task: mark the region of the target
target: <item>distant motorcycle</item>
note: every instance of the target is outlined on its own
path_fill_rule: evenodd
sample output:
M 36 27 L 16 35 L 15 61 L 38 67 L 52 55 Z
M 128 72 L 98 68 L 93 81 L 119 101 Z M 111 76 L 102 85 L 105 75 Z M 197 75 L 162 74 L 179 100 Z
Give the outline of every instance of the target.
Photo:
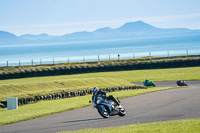
M 143 82 L 144 86 L 148 86 L 146 87 L 151 86 L 155 87 L 156 86 L 153 81 L 149 80 L 147 83 Z
M 182 80 L 176 83 L 178 84 L 176 85 L 181 86 L 188 86 L 184 80 Z
M 104 118 L 109 118 L 109 116 L 119 115 L 120 116 L 125 116 L 126 113 L 124 108 L 123 107 L 121 108 L 118 107 L 116 103 L 111 100 L 107 100 L 106 98 L 98 97 L 97 100 L 97 106 L 95 107 L 98 111 L 99 114 Z M 119 103 L 120 103 L 120 102 L 118 99 Z M 89 101 L 90 103 L 92 102 L 90 101 Z

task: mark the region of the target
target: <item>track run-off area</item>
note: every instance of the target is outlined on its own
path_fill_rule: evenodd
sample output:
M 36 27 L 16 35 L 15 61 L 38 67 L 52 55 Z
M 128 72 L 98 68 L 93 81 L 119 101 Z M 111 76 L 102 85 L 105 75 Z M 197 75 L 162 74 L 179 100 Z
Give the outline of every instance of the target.
M 126 114 L 124 117 L 114 116 L 107 119 L 102 118 L 98 113 L 97 110 L 90 106 L 82 108 L 46 116 L 34 119 L 16 123 L 2 126 L 0 126 L 0 133 L 48 133 L 64 131 L 73 130 L 79 130 L 89 128 L 97 128 L 114 127 L 142 123 L 147 123 L 156 122 L 177 120 L 188 119 L 200 118 L 200 81 L 186 81 L 189 87 L 184 87 L 148 93 L 132 97 L 121 99 L 121 103 L 126 110 Z M 177 87 L 176 81 L 165 81 L 161 82 L 154 82 L 156 85 L 156 87 Z M 142 82 L 134 84 L 142 85 Z

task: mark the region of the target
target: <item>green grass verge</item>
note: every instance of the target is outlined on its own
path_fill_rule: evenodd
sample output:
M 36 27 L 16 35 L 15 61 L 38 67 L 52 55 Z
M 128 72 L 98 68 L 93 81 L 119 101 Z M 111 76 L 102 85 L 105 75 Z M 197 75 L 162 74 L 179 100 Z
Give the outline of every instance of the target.
M 113 78 L 122 79 L 131 82 L 141 82 L 145 80 L 146 78 L 150 79 L 154 81 L 170 81 L 179 79 L 188 80 L 200 80 L 200 67 L 185 67 L 183 68 L 175 68 L 161 69 L 157 69 L 137 70 L 124 71 L 106 72 L 93 73 L 79 74 L 70 75 L 54 76 L 39 77 L 29 78 L 16 79 L 4 80 L 0 80 L 0 85 L 11 84 L 33 83 L 44 82 L 61 81 L 59 80 L 65 81 L 63 80 L 75 79 L 94 78 Z
M 88 96 L 84 96 L 69 98 L 57 100 L 42 101 L 32 104 L 21 106 L 16 110 L 12 110 L 0 109 L 0 125 L 3 125 L 17 122 L 35 118 L 38 117 L 65 111 L 83 107 L 91 105 L 88 101 L 91 100 L 92 95 L 86 95 Z M 109 95 L 113 95 L 116 97 L 121 98 L 133 96 L 156 91 L 162 90 L 171 89 L 173 88 L 165 87 L 154 87 L 156 88 L 142 89 L 134 90 L 130 90 L 115 92 L 109 93 Z
M 200 119 L 192 119 L 190 120 L 183 120 L 175 121 L 161 122 L 142 124 L 137 124 L 125 126 L 111 128 L 95 129 L 88 129 L 76 131 L 71 131 L 61 132 L 64 133 L 199 133 L 200 131 Z

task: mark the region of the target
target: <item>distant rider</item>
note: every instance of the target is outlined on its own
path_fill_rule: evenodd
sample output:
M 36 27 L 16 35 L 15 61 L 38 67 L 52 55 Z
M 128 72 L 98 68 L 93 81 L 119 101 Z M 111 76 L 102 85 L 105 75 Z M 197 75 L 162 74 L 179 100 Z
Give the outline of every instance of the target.
M 149 80 L 147 78 L 144 83 L 146 85 L 148 85 Z
M 107 93 L 104 91 L 100 90 L 96 87 L 94 87 L 93 89 L 92 87 L 93 97 L 92 95 L 93 106 L 96 107 L 97 105 L 96 101 L 97 103 L 97 99 L 100 95 L 100 97 L 103 96 L 101 97 L 105 96 L 108 100 L 112 100 L 113 101 L 117 104 L 119 108 L 123 108 L 122 107 L 118 101 L 114 98 L 115 97 L 111 95 L 107 97 Z
M 180 86 L 181 82 L 178 78 L 177 83 L 177 85 Z

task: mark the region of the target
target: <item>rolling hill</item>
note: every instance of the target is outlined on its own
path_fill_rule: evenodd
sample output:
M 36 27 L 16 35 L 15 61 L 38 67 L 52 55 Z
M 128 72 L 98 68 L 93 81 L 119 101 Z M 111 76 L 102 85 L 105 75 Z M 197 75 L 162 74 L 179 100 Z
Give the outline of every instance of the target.
M 18 36 L 15 35 L 11 33 L 4 31 L 0 31 L 0 44 L 19 43 L 36 43 L 51 42 L 72 41 L 82 41 L 82 40 L 86 41 L 106 39 L 109 40 L 109 39 L 130 38 L 147 38 L 166 37 L 181 36 L 200 35 L 200 30 L 192 30 L 184 28 L 174 28 L 168 29 L 158 28 L 148 24 L 142 21 L 135 21 L 137 22 L 132 22 L 126 23 L 120 27 L 113 29 L 109 27 L 101 28 L 96 30 L 92 32 L 83 31 L 81 32 L 77 32 L 60 36 L 51 36 L 47 34 L 44 33 L 39 35 L 33 35 L 29 34 Z

